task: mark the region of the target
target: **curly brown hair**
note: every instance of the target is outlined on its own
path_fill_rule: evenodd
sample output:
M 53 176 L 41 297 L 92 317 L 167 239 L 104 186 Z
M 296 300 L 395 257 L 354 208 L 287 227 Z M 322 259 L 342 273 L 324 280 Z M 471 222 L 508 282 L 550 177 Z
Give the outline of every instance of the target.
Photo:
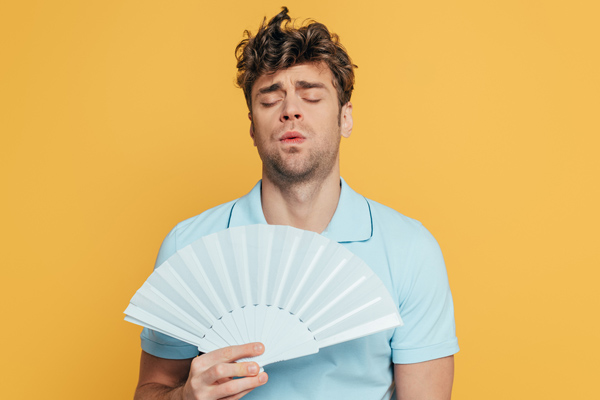
M 330 33 L 326 26 L 310 19 L 307 25 L 296 28 L 288 14 L 288 7 L 282 7 L 282 11 L 265 24 L 267 18 L 264 18 L 255 37 L 247 29 L 244 33 L 245 37 L 237 46 L 235 52 L 237 61 L 237 86 L 243 89 L 249 110 L 252 111 L 251 94 L 252 88 L 256 80 L 264 74 L 271 74 L 298 64 L 309 63 L 326 63 L 335 78 L 333 84 L 337 91 L 340 108 L 350 100 L 354 85 L 354 68 L 356 68 L 336 34 Z

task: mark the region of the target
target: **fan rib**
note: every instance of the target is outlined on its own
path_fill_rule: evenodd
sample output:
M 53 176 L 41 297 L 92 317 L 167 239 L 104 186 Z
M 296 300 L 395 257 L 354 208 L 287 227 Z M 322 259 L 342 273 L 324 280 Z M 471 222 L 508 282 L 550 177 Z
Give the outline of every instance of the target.
M 142 326 L 146 327 L 195 345 L 199 342 L 199 337 L 167 321 L 133 305 L 130 305 L 126 311 L 128 316 L 133 317 L 134 320 L 140 321 Z
M 275 330 L 274 324 L 275 324 L 277 317 L 276 311 L 279 308 L 271 306 L 267 306 L 265 315 L 265 319 L 262 338 L 263 336 L 266 342 L 270 342 L 272 337 Z
M 321 245 L 318 249 L 315 256 L 307 268 L 306 273 L 302 276 L 301 280 L 285 308 L 291 311 L 295 302 L 302 290 L 317 263 L 320 259 L 325 250 L 325 246 Z
M 294 315 L 283 309 L 271 306 L 259 305 L 260 306 L 250 307 L 261 311 L 262 315 L 265 315 L 265 324 L 266 328 L 261 341 L 265 344 L 266 352 L 262 355 L 249 360 L 255 361 L 262 366 L 273 362 L 314 353 L 318 351 L 318 344 L 312 334 L 302 322 L 297 319 Z M 246 359 L 239 361 L 246 361 Z
M 239 329 L 238 325 L 232 315 L 231 311 L 222 318 L 223 322 L 229 333 L 232 337 L 234 341 L 233 343 L 238 344 L 242 344 L 243 342 L 242 335 Z
M 184 247 L 160 265 L 136 293 L 125 311 L 126 320 L 194 345 L 202 352 L 208 352 L 228 346 L 259 341 L 265 343 L 266 353 L 252 359 L 262 366 L 275 362 L 317 353 L 321 348 L 403 325 L 397 307 L 382 281 L 364 262 L 343 246 L 316 233 L 285 226 L 262 225 L 231 228 L 206 236 Z
M 355 282 L 341 293 L 328 304 L 320 309 L 317 313 L 312 316 L 307 322 L 308 325 L 311 326 L 313 322 L 326 312 L 336 304 L 350 293 L 363 282 L 367 279 L 364 275 Z
M 294 242 L 291 249 L 284 268 L 283 273 L 281 280 L 278 285 L 278 290 L 273 305 L 279 306 L 282 293 L 292 264 L 295 259 L 296 253 L 298 249 L 300 241 L 300 237 L 298 236 L 294 238 Z
M 233 343 L 239 344 L 243 344 L 243 341 L 241 333 L 239 330 L 238 325 L 235 320 L 231 311 L 225 315 L 221 319 L 228 332 L 232 337 L 234 341 Z
M 241 336 L 242 343 L 250 343 L 250 341 L 247 328 L 248 326 L 245 316 L 245 308 L 238 308 L 240 309 L 233 310 L 231 314 Z
M 173 309 L 176 310 L 185 321 L 192 326 L 197 328 L 197 329 L 201 327 L 207 329 L 201 325 L 191 316 L 181 308 L 172 301 L 155 287 L 149 283 L 147 283 L 147 289 L 155 295 L 159 297 L 163 302 Z M 155 302 L 154 300 L 149 298 L 151 301 Z
M 247 324 L 246 324 L 248 336 L 248 343 L 256 341 L 257 336 L 256 333 L 256 329 L 255 325 L 256 319 L 256 308 L 253 306 L 249 306 L 244 308 L 245 312 L 243 314 Z
M 244 305 L 248 305 L 252 304 L 252 290 L 250 284 L 250 279 L 248 263 L 248 256 L 246 235 L 243 231 L 241 236 L 239 235 L 242 242 L 241 246 L 237 247 L 236 246 L 236 250 L 241 248 L 242 251 L 241 264 L 244 275 L 245 291 L 244 301 Z M 237 256 L 237 251 L 235 253 Z
M 215 344 L 217 347 L 215 348 L 220 348 L 232 345 L 239 344 L 232 333 L 231 325 L 232 323 L 227 316 L 229 313 L 227 315 L 215 322 L 213 326 L 206 334 L 203 339 Z
M 389 314 L 385 316 L 354 327 L 345 331 L 319 341 L 319 347 L 322 348 L 339 343 L 355 339 L 372 334 L 394 327 L 402 326 L 403 324 L 401 320 L 397 314 Z M 374 330 L 373 326 L 380 327 Z
M 265 335 L 263 335 L 265 322 L 267 317 L 266 316 L 267 306 L 263 304 L 255 307 L 256 315 L 255 332 L 256 338 L 261 338 Z
M 262 264 L 260 259 L 258 260 L 260 268 L 263 272 L 262 277 L 262 285 L 260 289 L 261 293 L 260 294 L 260 300 L 259 304 L 267 304 L 267 299 L 266 301 L 268 285 L 269 269 L 265 266 L 269 266 L 271 261 L 271 256 L 273 245 L 272 239 L 273 239 L 273 232 L 267 232 L 268 237 L 267 244 L 267 249 L 265 257 L 264 264 Z
M 226 308 L 221 301 L 219 296 L 210 281 L 203 267 L 194 250 L 192 248 L 191 254 L 190 254 L 197 268 L 192 268 L 190 269 L 192 273 L 196 278 L 200 282 L 206 285 L 210 293 L 211 300 L 213 300 L 215 306 L 221 315 L 227 312 Z M 198 277 L 197 272 L 202 276 Z M 182 251 L 182 259 L 184 253 Z
M 297 343 L 305 342 L 308 340 L 314 340 L 313 334 L 307 329 L 306 325 L 301 322 L 293 315 L 288 313 L 285 319 L 293 319 L 293 324 L 280 324 L 279 332 L 275 335 L 271 345 L 275 350 L 276 353 L 282 353 L 286 351 L 286 349 Z M 286 312 L 285 310 L 281 310 L 281 312 Z
M 309 298 L 302 308 L 295 314 L 302 320 L 301 316 L 305 311 L 320 294 L 334 277 L 335 277 L 348 261 L 349 260 L 343 258 L 334 270 L 323 282 L 318 288 Z
M 372 300 L 365 304 L 353 310 L 331 322 L 313 331 L 313 334 L 316 335 L 346 319 L 353 315 L 354 315 L 360 312 L 374 304 L 375 304 L 381 300 L 381 297 L 377 297 L 377 298 Z
M 224 257 L 222 253 L 222 249 L 217 236 L 210 235 L 204 238 L 208 252 L 210 258 L 214 265 L 219 266 L 215 269 L 227 293 L 225 293 L 226 297 L 230 302 L 230 309 L 226 310 L 229 312 L 236 308 L 240 307 L 239 302 L 234 290 Z
M 199 309 L 197 311 L 208 321 L 213 321 L 219 317 L 213 315 L 213 314 L 201 301 L 177 272 L 175 269 L 169 269 L 172 275 L 177 281 L 185 291 L 193 300 L 195 304 Z M 165 272 L 164 276 L 166 280 L 166 273 Z M 161 271 L 158 271 L 160 275 Z

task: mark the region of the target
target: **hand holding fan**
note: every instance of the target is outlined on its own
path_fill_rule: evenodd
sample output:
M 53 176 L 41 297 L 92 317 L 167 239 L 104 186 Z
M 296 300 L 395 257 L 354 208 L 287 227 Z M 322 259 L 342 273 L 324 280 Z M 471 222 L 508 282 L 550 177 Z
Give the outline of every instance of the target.
M 258 341 L 265 345 L 265 353 L 253 359 L 261 366 L 318 352 L 321 348 L 403 325 L 396 306 L 382 282 L 363 261 L 341 245 L 315 233 L 286 226 L 264 225 L 252 225 L 232 228 L 203 237 L 178 251 L 155 270 L 131 300 L 125 312 L 127 321 L 149 328 L 197 346 L 200 351 L 206 353 L 223 347 Z

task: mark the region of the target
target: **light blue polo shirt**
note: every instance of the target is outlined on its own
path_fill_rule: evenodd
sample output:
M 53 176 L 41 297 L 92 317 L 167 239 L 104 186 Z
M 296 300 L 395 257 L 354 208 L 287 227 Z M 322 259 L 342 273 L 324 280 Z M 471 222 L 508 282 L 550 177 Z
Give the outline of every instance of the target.
M 246 395 L 243 399 L 314 399 L 370 399 L 389 399 L 393 385 L 393 364 L 404 364 L 422 362 L 455 354 L 459 349 L 455 331 L 453 304 L 444 261 L 438 244 L 421 223 L 356 193 L 341 178 L 341 195 L 334 215 L 323 235 L 342 244 L 366 262 L 381 279 L 397 302 L 404 326 L 362 338 L 324 348 L 317 354 L 267 365 L 264 370 L 270 375 L 268 383 Z M 178 250 L 204 236 L 230 227 L 266 223 L 261 204 L 261 181 L 249 193 L 239 199 L 223 204 L 178 224 L 166 237 L 160 249 L 156 263 L 157 267 Z M 141 337 L 143 350 L 158 357 L 173 359 L 193 358 L 199 353 L 196 347 L 144 328 Z

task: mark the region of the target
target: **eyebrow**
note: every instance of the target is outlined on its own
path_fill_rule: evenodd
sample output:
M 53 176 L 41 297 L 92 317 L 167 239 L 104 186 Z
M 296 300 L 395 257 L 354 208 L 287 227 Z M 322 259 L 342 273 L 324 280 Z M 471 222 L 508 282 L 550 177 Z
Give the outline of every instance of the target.
M 317 82 L 310 82 L 301 80 L 303 81 L 297 81 L 295 85 L 297 88 L 304 89 L 319 88 L 323 89 L 327 87 L 323 83 Z M 260 88 L 257 93 L 257 95 L 270 93 L 275 92 L 282 89 L 282 84 L 278 82 L 266 87 Z
M 319 82 L 297 81 L 295 86 L 302 89 L 321 88 L 326 88 L 326 87 L 323 83 Z
M 282 87 L 281 83 L 275 83 L 271 85 L 266 87 L 264 87 L 259 89 L 257 94 L 265 94 L 274 92 L 280 90 Z

